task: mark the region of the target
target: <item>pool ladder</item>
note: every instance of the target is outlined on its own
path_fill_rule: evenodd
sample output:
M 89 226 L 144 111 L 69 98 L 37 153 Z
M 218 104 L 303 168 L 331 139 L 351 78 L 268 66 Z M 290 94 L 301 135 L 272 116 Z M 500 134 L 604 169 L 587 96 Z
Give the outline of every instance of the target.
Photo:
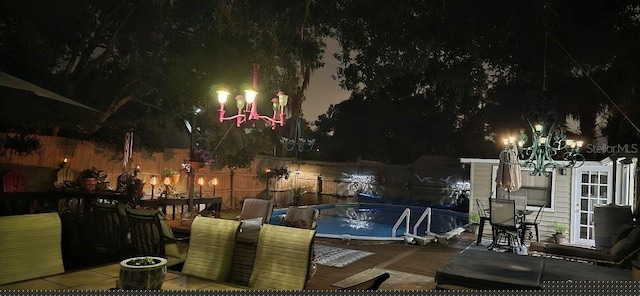
M 405 231 L 404 235 L 413 238 L 428 239 L 431 234 L 430 225 L 431 227 L 431 209 L 429 206 L 422 214 L 415 224 L 413 228 L 413 233 L 409 233 L 410 227 L 410 215 L 411 213 L 410 208 L 406 208 L 396 222 L 392 230 L 392 237 L 396 237 L 397 230 L 404 221 L 405 225 Z M 419 235 L 418 236 L 417 230 L 419 226 L 427 217 L 428 216 L 426 231 L 427 238 Z

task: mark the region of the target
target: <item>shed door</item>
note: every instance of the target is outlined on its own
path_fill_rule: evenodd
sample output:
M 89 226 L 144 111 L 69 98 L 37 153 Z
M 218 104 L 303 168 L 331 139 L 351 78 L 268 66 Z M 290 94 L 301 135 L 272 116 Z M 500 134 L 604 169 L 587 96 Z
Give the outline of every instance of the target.
M 595 242 L 593 218 L 594 206 L 600 204 L 604 205 L 611 202 L 612 192 L 612 167 L 595 167 L 584 166 L 575 169 L 573 195 L 572 201 L 573 209 L 571 231 L 571 243 L 590 246 L 595 246 Z

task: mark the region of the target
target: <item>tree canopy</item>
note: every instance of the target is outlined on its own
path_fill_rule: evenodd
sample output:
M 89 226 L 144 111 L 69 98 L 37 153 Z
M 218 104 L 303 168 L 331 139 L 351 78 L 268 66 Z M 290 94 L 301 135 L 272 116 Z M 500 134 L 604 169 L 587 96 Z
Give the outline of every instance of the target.
M 259 91 L 263 95 L 261 99 L 267 101 L 279 90 L 294 94 L 303 88 L 304 73 L 300 73 L 300 68 L 312 70 L 321 66 L 322 43 L 309 10 L 310 1 L 270 1 L 261 3 L 258 10 L 253 1 L 153 1 L 125 0 L 107 1 L 79 0 L 47 1 L 29 0 L 17 2 L 11 1 L 1 3 L 2 25 L 0 40 L 1 70 L 48 88 L 63 95 L 103 111 L 94 124 L 78 130 L 61 130 L 62 134 L 66 133 L 119 146 L 125 130 L 133 129 L 139 132 L 136 138 L 138 147 L 156 150 L 174 139 L 162 139 L 166 128 L 177 128 L 184 131 L 184 119 L 191 120 L 193 106 L 205 108 L 212 114 L 218 108 L 209 95 L 210 88 L 228 86 L 233 91 L 241 92 L 252 80 L 252 63 L 260 64 Z M 210 125 L 209 136 L 221 139 L 227 125 Z M 216 158 L 220 160 L 231 160 L 234 156 L 229 155 Z M 233 151 L 250 151 L 245 147 L 234 147 Z M 292 96 L 291 102 L 294 107 L 299 96 Z M 212 143 L 220 142 L 213 139 L 207 139 Z M 235 164 L 247 163 L 245 159 Z
M 629 122 L 640 122 L 637 113 L 630 112 L 629 120 L 621 115 L 621 110 L 633 111 L 638 101 L 636 89 L 639 77 L 633 70 L 638 67 L 640 6 L 633 1 L 523 1 L 373 1 L 364 5 L 362 1 L 343 1 L 331 23 L 333 36 L 341 42 L 342 52 L 336 56 L 343 63 L 337 74 L 344 87 L 358 93 L 347 102 L 336 105 L 317 122 L 319 132 L 334 139 L 347 138 L 353 143 L 364 143 L 369 139 L 378 139 L 377 144 L 393 151 L 377 151 L 374 159 L 391 160 L 390 155 L 412 154 L 395 160 L 416 159 L 419 153 L 427 153 L 495 157 L 503 137 L 525 127 L 524 117 L 544 96 L 563 115 L 571 114 L 580 120 L 579 137 L 589 143 L 601 132 L 596 127 L 596 116 L 608 110 L 609 122 L 626 127 L 607 130 L 611 140 L 633 143 L 640 141 L 639 131 Z M 351 146 L 351 156 L 372 157 L 369 150 L 376 149 L 366 145 Z M 424 122 L 415 121 L 415 117 L 424 118 Z M 624 135 L 613 136 L 619 131 L 624 131 Z M 367 113 L 377 108 L 378 112 Z
M 193 123 L 198 151 L 204 151 L 221 166 L 244 166 L 258 153 L 284 152 L 278 141 L 281 136 L 292 137 L 312 71 L 322 66 L 323 38 L 337 38 L 342 50 L 335 57 L 342 63 L 335 76 L 344 88 L 354 93 L 344 102 L 334 105 L 316 121 L 317 130 L 308 136 L 317 138 L 316 149 L 299 157 L 336 160 L 368 159 L 394 163 L 409 163 L 424 154 L 496 157 L 500 138 L 524 126 L 523 117 L 542 96 L 552 102 L 563 115 L 571 114 L 581 122 L 578 136 L 588 142 L 603 133 L 614 143 L 638 143 L 640 136 L 636 125 L 639 121 L 637 90 L 640 47 L 640 7 L 632 0 L 560 1 L 541 0 L 443 1 L 414 0 L 396 1 L 342 0 L 338 1 L 162 0 L 69 0 L 51 1 L 27 0 L 0 2 L 0 70 L 42 86 L 104 112 L 92 125 L 77 129 L 60 128 L 59 134 L 97 140 L 120 147 L 124 130 L 137 130 L 136 147 L 156 150 L 178 140 L 166 136 L 169 127 L 186 134 L 185 121 Z M 252 64 L 259 64 L 260 114 L 270 114 L 268 100 L 279 90 L 290 95 L 286 128 L 273 131 L 263 125 L 248 123 L 238 130 L 231 122 L 217 123 L 217 104 L 209 92 L 225 85 L 238 94 L 251 82 Z M 54 127 L 8 124 L 4 129 L 28 128 L 44 134 L 59 131 Z M 596 125 L 596 115 L 609 121 L 607 129 Z M 194 118 L 194 107 L 204 110 Z

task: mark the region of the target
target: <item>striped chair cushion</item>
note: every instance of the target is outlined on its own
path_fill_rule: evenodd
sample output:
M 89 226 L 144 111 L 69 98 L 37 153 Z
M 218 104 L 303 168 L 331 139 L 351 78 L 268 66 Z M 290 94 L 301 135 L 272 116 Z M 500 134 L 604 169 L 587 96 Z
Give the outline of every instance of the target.
M 253 289 L 268 290 L 301 290 L 305 288 L 310 264 L 310 258 L 312 251 L 312 245 L 315 234 L 315 230 L 304 229 L 279 226 L 265 224 L 260 231 L 257 246 L 255 261 L 252 273 L 249 282 L 249 287 Z
M 58 213 L 43 213 L 0 217 L 0 266 L 0 284 L 7 283 L 56 274 L 64 272 L 61 247 L 61 223 Z
M 239 221 L 216 218 L 202 217 L 198 216 L 194 220 L 191 227 L 189 247 L 184 265 L 182 271 L 183 273 L 218 281 L 227 281 L 231 268 L 233 257 L 236 236 L 240 225 Z

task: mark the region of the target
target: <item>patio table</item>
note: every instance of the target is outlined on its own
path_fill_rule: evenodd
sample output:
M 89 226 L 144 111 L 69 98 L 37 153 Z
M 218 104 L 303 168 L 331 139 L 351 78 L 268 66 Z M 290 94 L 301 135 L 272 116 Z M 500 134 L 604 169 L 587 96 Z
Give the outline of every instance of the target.
M 66 272 L 61 274 L 33 279 L 4 285 L 0 286 L 0 290 L 107 290 L 116 288 L 116 281 L 119 276 L 119 263 L 114 263 L 108 265 L 77 271 Z M 161 290 L 244 290 L 246 287 L 205 279 L 183 274 L 175 271 L 168 271 Z

